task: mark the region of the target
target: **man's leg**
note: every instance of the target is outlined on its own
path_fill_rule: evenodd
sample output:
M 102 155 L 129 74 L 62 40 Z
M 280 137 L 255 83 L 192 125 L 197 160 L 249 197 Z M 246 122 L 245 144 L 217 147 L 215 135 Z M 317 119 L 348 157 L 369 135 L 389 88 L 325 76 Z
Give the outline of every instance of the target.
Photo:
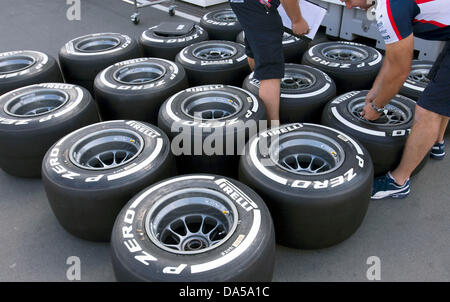
M 280 94 L 280 79 L 269 79 L 260 81 L 259 96 L 263 101 L 265 105 L 268 119 L 268 120 L 272 125 L 272 121 L 277 121 L 273 124 L 279 123 L 279 116 Z
M 444 141 L 444 137 L 449 121 L 450 118 L 448 117 L 442 116 L 442 118 L 439 133 L 438 138 L 436 142 L 438 143 L 442 143 Z
M 248 58 L 248 63 L 252 71 L 254 71 L 255 63 L 254 59 L 249 57 Z
M 415 118 L 413 126 L 404 149 L 403 155 L 400 164 L 391 174 L 397 184 L 402 185 L 408 180 L 414 170 L 419 164 L 435 143 L 438 136 L 441 125 L 442 119 L 441 115 L 425 109 L 417 105 L 415 112 Z

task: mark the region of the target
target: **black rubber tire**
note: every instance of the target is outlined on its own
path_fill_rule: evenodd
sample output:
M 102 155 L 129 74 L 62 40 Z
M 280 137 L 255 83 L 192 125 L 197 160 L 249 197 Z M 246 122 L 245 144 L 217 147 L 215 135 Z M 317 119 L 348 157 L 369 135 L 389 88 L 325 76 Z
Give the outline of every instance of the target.
M 212 84 L 219 84 L 241 86 L 244 79 L 251 71 L 247 61 L 247 57 L 245 54 L 245 47 L 239 43 L 227 41 L 205 41 L 190 45 L 182 50 L 176 57 L 176 62 L 180 63 L 184 68 L 187 74 L 190 86 L 194 86 Z M 200 49 L 205 49 L 206 52 L 209 49 L 214 50 L 218 45 L 230 52 L 230 57 L 223 59 L 215 59 L 203 60 L 193 55 L 193 53 Z
M 140 59 L 134 59 L 118 63 L 109 67 L 100 73 L 96 78 L 94 84 L 94 90 L 100 113 L 102 120 L 127 119 L 143 121 L 156 125 L 159 109 L 162 103 L 168 98 L 174 94 L 184 89 L 188 88 L 186 73 L 181 65 L 164 59 L 152 58 L 142 58 Z M 147 77 L 154 76 L 154 80 L 144 83 L 140 79 Z M 148 67 L 147 72 L 142 68 Z M 136 81 L 135 85 L 132 81 Z M 154 73 L 155 71 L 161 74 Z
M 126 205 L 117 218 L 113 231 L 111 243 L 113 268 L 117 280 L 129 282 L 160 281 L 195 282 L 208 282 L 271 281 L 273 273 L 275 257 L 275 238 L 273 224 L 269 211 L 263 201 L 255 192 L 245 185 L 235 180 L 225 178 L 221 176 L 202 174 L 175 177 L 154 185 L 140 192 Z M 146 216 L 159 209 L 158 204 L 165 202 L 170 205 L 183 198 L 191 198 L 197 196 L 203 197 L 208 196 L 222 196 L 224 204 L 231 203 L 230 208 L 235 207 L 235 211 L 228 211 L 225 215 L 237 217 L 231 213 L 237 213 L 239 221 L 235 228 L 231 227 L 215 246 L 204 247 L 203 250 L 192 251 L 188 254 L 182 254 L 175 250 L 166 250 L 159 246 L 160 242 L 155 236 L 151 237 L 142 233 L 147 231 L 147 221 L 153 223 L 153 216 Z M 186 208 L 186 215 L 200 213 L 206 207 L 210 207 L 204 197 L 195 210 Z M 182 243 L 185 247 L 189 242 L 187 237 Z M 173 200 L 167 201 L 167 195 L 172 196 Z M 224 215 L 221 211 L 216 215 Z M 234 224 L 235 220 L 229 223 Z
M 369 203 L 373 178 L 373 166 L 368 152 L 353 139 L 340 131 L 319 125 L 294 123 L 285 125 L 263 132 L 258 136 L 253 137 L 246 146 L 245 155 L 241 157 L 239 172 L 239 180 L 253 188 L 264 200 L 268 206 L 274 220 L 277 242 L 288 247 L 307 249 L 315 249 L 328 247 L 343 241 L 352 235 L 361 224 L 365 216 Z M 298 149 L 300 153 L 311 152 L 312 155 L 319 155 L 319 152 L 335 150 L 326 156 L 337 158 L 337 162 L 335 167 L 317 174 L 310 173 L 300 174 L 292 172 L 280 166 L 277 159 L 272 157 L 271 152 L 281 151 L 280 158 L 294 154 L 295 150 L 290 151 L 284 147 L 294 146 L 297 139 L 311 139 L 315 136 L 320 137 L 319 141 L 331 140 L 335 142 L 333 149 L 325 150 L 324 145 L 309 149 Z M 305 148 L 305 144 L 300 143 L 300 148 Z
M 226 9 L 222 9 L 211 11 L 203 15 L 200 21 L 200 26 L 206 30 L 208 34 L 210 40 L 220 40 L 235 41 L 237 36 L 242 30 L 242 28 L 235 14 L 230 7 Z M 223 19 L 222 17 L 227 15 L 227 18 Z
M 172 142 L 172 146 L 181 148 L 176 152 L 177 160 L 177 166 L 179 174 L 196 173 L 210 173 L 232 177 L 237 177 L 239 154 L 244 147 L 246 141 L 252 136 L 252 132 L 257 132 L 259 125 L 258 121 L 266 119 L 265 108 L 260 100 L 250 93 L 240 88 L 221 85 L 207 85 L 187 89 L 175 95 L 166 101 L 161 107 L 158 119 L 158 126 L 167 133 Z M 218 119 L 205 119 L 194 118 L 195 110 L 212 110 L 221 108 L 231 113 L 236 108 L 234 114 Z M 226 104 L 211 102 L 205 99 L 202 103 L 203 108 L 195 107 L 195 101 L 202 98 L 217 96 L 231 103 L 225 108 Z M 204 150 L 203 146 L 211 146 L 215 144 L 213 150 Z M 254 121 L 254 128 L 244 127 Z M 210 109 L 208 103 L 212 104 Z M 229 145 L 232 141 L 233 145 Z
M 375 176 L 383 175 L 398 165 L 400 161 L 406 141 L 413 123 L 414 118 L 415 102 L 403 96 L 397 95 L 386 108 L 392 105 L 404 113 L 403 122 L 392 125 L 383 125 L 367 121 L 351 113 L 350 108 L 352 102 L 364 102 L 366 96 L 368 91 L 354 91 L 340 96 L 328 103 L 324 110 L 322 118 L 322 123 L 330 127 L 335 128 L 356 138 L 368 150 L 371 155 L 374 165 Z M 419 172 L 429 158 L 426 156 L 420 165 L 416 168 L 415 173 Z
M 111 65 L 118 62 L 141 57 L 139 46 L 136 40 L 126 35 L 115 33 L 97 33 L 75 38 L 64 45 L 59 52 L 59 62 L 66 82 L 82 86 L 89 90 L 93 95 L 93 86 L 95 78 L 99 72 Z M 100 41 L 105 44 L 104 50 L 100 49 L 95 50 L 95 44 L 90 46 L 89 41 Z M 87 52 L 88 47 L 93 47 Z M 110 44 L 104 42 L 108 40 Z
M 0 53 L 0 96 L 5 93 L 19 88 L 35 84 L 46 83 L 59 83 L 64 82 L 62 75 L 57 62 L 53 57 L 45 53 L 34 51 L 20 50 L 22 51 L 16 51 Z
M 374 48 L 362 44 L 350 42 L 339 41 L 335 42 L 327 42 L 318 44 L 310 48 L 303 56 L 302 64 L 312 66 L 325 72 L 335 81 L 338 93 L 339 94 L 355 90 L 370 89 L 382 65 L 382 55 Z M 331 58 L 325 55 L 323 51 L 332 50 L 344 50 L 348 52 L 354 51 L 362 56 L 354 60 L 339 58 Z
M 66 136 L 49 149 L 43 161 L 42 168 L 42 176 L 45 190 L 52 210 L 61 225 L 71 234 L 82 239 L 93 241 L 109 241 L 115 219 L 122 208 L 135 194 L 150 184 L 175 175 L 175 168 L 168 138 L 161 130 L 154 126 L 144 123 L 133 121 L 108 121 L 84 127 Z M 77 142 L 90 136 L 101 135 L 101 131 L 112 130 L 119 131 L 130 131 L 142 139 L 142 151 L 120 166 L 98 170 L 93 170 L 75 163 L 72 154 Z M 134 144 L 139 140 L 134 140 L 129 142 Z
M 304 53 L 308 50 L 309 40 L 305 38 L 300 38 L 284 32 L 283 37 L 283 41 L 282 39 L 284 58 L 286 63 L 300 63 L 302 59 Z M 236 42 L 245 45 L 244 38 L 245 40 L 245 32 L 241 31 L 236 38 Z
M 300 122 L 308 122 L 319 123 L 324 106 L 332 99 L 336 96 L 336 88 L 333 80 L 323 72 L 315 68 L 309 66 L 296 64 L 285 64 L 285 76 L 281 81 L 280 110 L 280 121 L 282 124 Z M 253 72 L 244 81 L 243 88 L 249 91 L 257 96 L 259 92 L 260 83 L 257 79 L 253 78 Z M 292 79 L 292 75 L 300 75 L 311 81 L 310 87 L 293 86 L 289 84 Z
M 20 177 L 40 177 L 42 161 L 47 151 L 54 143 L 67 134 L 79 128 L 99 121 L 96 105 L 88 91 L 81 87 L 68 84 L 47 83 L 28 86 L 7 93 L 0 97 L 0 167 L 8 174 Z M 48 103 L 49 106 L 54 106 L 54 110 L 34 116 L 26 116 L 26 105 L 31 106 L 34 97 L 38 106 L 43 99 L 43 94 L 49 91 L 54 96 L 53 101 Z M 67 97 L 66 101 L 56 102 L 57 98 L 63 99 Z M 23 107 L 17 107 L 21 101 Z
M 331 40 L 326 34 L 326 30 L 321 30 L 320 26 L 318 30 L 314 39 L 309 42 L 308 48 L 310 48 L 316 45 L 321 43 L 328 42 Z
M 428 84 L 428 79 L 427 81 L 426 76 L 430 70 L 434 62 L 429 61 L 413 60 L 412 62 L 410 75 L 409 76 L 403 85 L 400 89 L 399 94 L 403 95 L 417 102 L 420 96 L 425 89 Z
M 209 40 L 208 33 L 203 28 L 195 24 L 192 31 L 186 35 L 164 36 L 156 34 L 154 30 L 157 26 L 152 27 L 142 33 L 140 40 L 140 44 L 145 57 L 154 57 L 161 58 L 173 61 L 175 60 L 177 54 L 184 48 L 194 43 Z

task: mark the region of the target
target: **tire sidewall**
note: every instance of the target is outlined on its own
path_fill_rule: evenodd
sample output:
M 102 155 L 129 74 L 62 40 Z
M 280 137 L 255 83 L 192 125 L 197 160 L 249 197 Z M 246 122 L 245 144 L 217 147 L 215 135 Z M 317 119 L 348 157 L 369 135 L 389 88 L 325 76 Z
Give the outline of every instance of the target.
M 249 267 L 253 268 L 258 255 L 271 247 L 271 235 L 272 231 L 270 214 L 262 201 L 252 190 L 242 184 L 233 180 L 218 176 L 210 176 L 214 179 L 202 180 L 193 174 L 163 181 L 137 194 L 124 208 L 117 218 L 112 235 L 112 246 L 114 269 L 120 282 L 122 278 L 129 281 L 244 281 L 243 275 L 249 274 L 244 271 Z M 186 188 L 205 187 L 215 191 L 224 192 L 219 185 L 220 181 L 222 185 L 229 184 L 242 190 L 240 194 L 246 200 L 252 200 L 252 205 L 247 203 L 245 207 L 236 203 L 236 208 L 238 212 L 239 222 L 233 234 L 222 244 L 216 248 L 202 253 L 191 255 L 179 255 L 165 251 L 157 246 L 146 236 L 135 230 L 145 230 L 144 220 L 145 221 L 147 209 L 160 198 L 168 193 L 167 187 L 164 183 L 170 183 L 170 191 Z M 148 266 L 140 262 L 135 257 L 140 254 L 150 255 L 157 259 L 153 261 L 148 261 Z M 136 205 L 138 199 L 155 188 L 151 193 L 151 200 L 145 198 Z M 133 252 L 128 248 L 134 245 L 139 245 L 140 252 Z M 123 228 L 131 229 L 127 236 L 123 236 Z M 257 279 L 266 277 L 248 275 L 247 278 Z M 177 269 L 181 270 L 178 274 L 168 273 Z M 271 259 L 266 259 L 268 266 L 273 265 Z M 124 276 L 124 264 L 128 272 Z M 222 262 L 219 266 L 214 264 Z

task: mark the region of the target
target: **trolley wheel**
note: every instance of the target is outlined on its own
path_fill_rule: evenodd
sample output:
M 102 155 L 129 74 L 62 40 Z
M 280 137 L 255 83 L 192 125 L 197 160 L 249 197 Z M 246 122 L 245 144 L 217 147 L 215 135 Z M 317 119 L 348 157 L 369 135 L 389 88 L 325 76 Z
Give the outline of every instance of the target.
M 133 13 L 135 14 L 131 15 L 131 21 L 136 25 L 140 23 L 140 14 L 138 13 Z
M 170 6 L 168 12 L 170 16 L 174 16 L 175 14 L 175 6 Z

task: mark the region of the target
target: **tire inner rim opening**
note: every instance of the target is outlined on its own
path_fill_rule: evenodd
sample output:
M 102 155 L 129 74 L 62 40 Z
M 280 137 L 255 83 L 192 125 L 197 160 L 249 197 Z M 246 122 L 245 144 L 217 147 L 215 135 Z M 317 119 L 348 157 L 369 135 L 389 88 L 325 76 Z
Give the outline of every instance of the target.
M 210 120 L 218 120 L 231 117 L 239 112 L 242 107 L 242 103 L 238 97 L 231 94 L 218 92 L 207 92 L 203 93 L 200 93 L 186 99 L 181 106 L 184 113 L 189 116 L 195 119 Z
M 68 94 L 62 90 L 52 89 L 36 89 L 36 90 L 16 96 L 5 104 L 4 109 L 7 114 L 18 117 L 35 117 L 50 113 L 57 110 L 65 105 L 70 98 Z
M 310 87 L 315 84 L 316 80 L 316 79 L 311 73 L 303 71 L 287 71 L 284 76 L 281 80 L 281 89 L 291 90 L 302 89 L 306 89 Z
M 117 81 L 124 84 L 131 85 L 147 84 L 158 80 L 162 78 L 166 73 L 166 68 L 161 65 L 153 63 L 140 63 L 122 67 L 113 74 L 113 78 Z
M 345 157 L 345 152 L 337 141 L 327 136 L 318 133 L 308 132 L 299 132 L 295 133 L 284 134 L 275 141 L 272 141 L 269 151 L 271 160 L 279 167 L 284 170 L 293 173 L 301 175 L 309 175 L 313 174 L 318 175 L 332 172 L 340 167 L 344 161 Z
M 219 12 L 215 14 L 214 14 L 213 18 L 215 21 L 224 22 L 236 22 L 237 20 L 237 18 L 235 14 L 231 11 L 227 11 L 223 12 Z
M 160 248 L 169 252 L 177 254 L 194 254 L 203 253 L 218 247 L 228 240 L 235 232 L 238 222 L 238 213 L 236 207 L 230 198 L 219 192 L 208 188 L 186 188 L 167 194 L 156 202 L 148 211 L 145 218 L 145 227 L 147 235 L 154 244 Z
M 120 40 L 114 37 L 104 36 L 102 37 L 93 37 L 84 39 L 80 41 L 75 45 L 75 49 L 76 49 L 81 52 L 90 52 L 90 53 L 107 51 L 113 49 L 117 47 L 121 44 Z
M 407 123 L 412 119 L 413 115 L 411 110 L 407 106 L 400 102 L 394 99 L 390 101 L 390 103 L 385 106 L 385 110 L 377 120 L 370 121 L 365 119 L 360 115 L 365 105 L 365 97 L 359 97 L 349 102 L 348 107 L 349 112 L 354 116 L 365 123 L 379 125 L 394 126 L 401 125 Z
M 237 49 L 229 45 L 218 43 L 213 45 L 209 43 L 210 44 L 203 45 L 196 47 L 193 51 L 193 56 L 201 60 L 220 60 L 229 59 L 236 55 Z
M 152 32 L 155 36 L 162 37 L 170 38 L 173 37 L 180 37 L 189 36 L 195 33 L 196 27 L 194 26 L 188 33 L 184 34 L 184 33 L 182 34 L 174 32 L 172 33 L 162 33 L 154 31 Z
M 358 47 L 347 45 L 334 45 L 332 46 L 326 47 L 322 50 L 322 54 L 326 57 L 332 59 L 342 61 L 349 61 L 351 62 L 362 61 L 368 58 L 369 54 L 363 49 Z
M 410 80 L 427 84 L 431 81 L 427 78 L 429 72 L 431 68 L 431 66 L 425 65 L 418 65 L 411 67 L 413 68 L 408 77 Z
M 36 63 L 36 61 L 33 57 L 29 56 L 9 56 L 11 57 L 7 57 L 0 59 L 0 74 L 14 73 L 17 72 L 24 70 L 32 66 Z
M 98 131 L 90 135 L 85 136 L 73 145 L 69 152 L 69 157 L 72 163 L 83 169 L 94 170 L 105 170 L 119 167 L 125 165 L 135 159 L 142 151 L 144 147 L 144 141 L 140 135 L 132 131 L 124 129 L 110 129 L 106 130 Z

